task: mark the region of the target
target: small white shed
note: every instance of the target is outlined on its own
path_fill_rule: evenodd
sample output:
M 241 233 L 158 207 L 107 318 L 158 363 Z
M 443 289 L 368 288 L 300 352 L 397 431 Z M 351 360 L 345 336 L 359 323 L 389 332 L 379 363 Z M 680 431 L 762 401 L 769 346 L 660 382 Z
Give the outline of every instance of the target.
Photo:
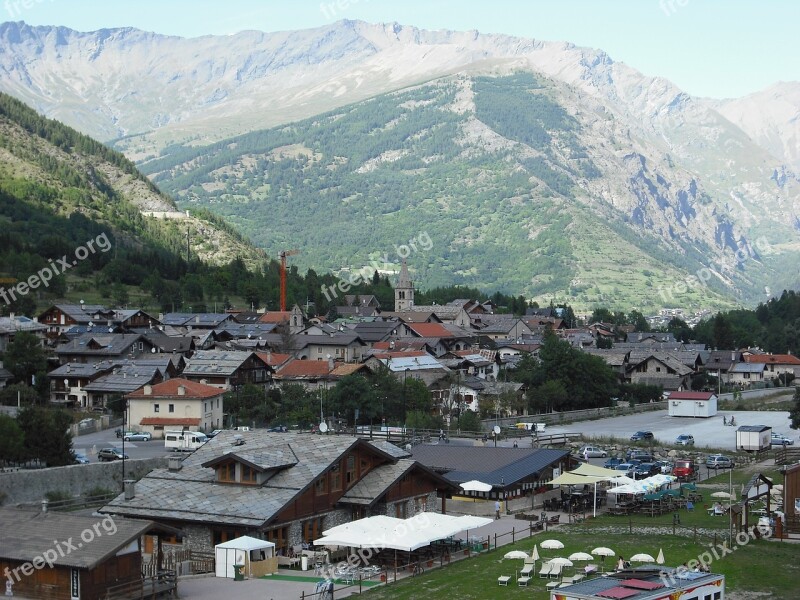
M 215 573 L 217 577 L 234 578 L 235 574 L 234 565 L 244 565 L 243 574 L 247 577 L 257 577 L 277 571 L 277 560 L 275 556 L 275 543 L 247 536 L 242 536 L 215 546 Z
M 717 413 L 717 395 L 711 392 L 671 392 L 667 401 L 668 405 L 668 416 L 681 417 L 695 417 L 706 418 L 715 416 Z
M 737 450 L 754 451 L 770 450 L 771 446 L 771 436 L 772 428 L 764 425 L 743 425 L 738 428 L 736 432 L 736 446 Z

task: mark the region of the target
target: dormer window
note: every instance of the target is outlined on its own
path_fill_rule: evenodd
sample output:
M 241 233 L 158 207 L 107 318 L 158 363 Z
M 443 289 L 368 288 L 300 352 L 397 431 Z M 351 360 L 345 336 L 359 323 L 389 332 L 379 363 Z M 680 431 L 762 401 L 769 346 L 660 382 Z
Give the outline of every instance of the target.
M 257 471 L 249 466 L 243 464 L 240 465 L 241 471 L 241 483 L 253 484 L 257 483 Z
M 236 482 L 236 462 L 230 462 L 225 464 L 220 465 L 217 469 L 217 479 L 221 482 L 232 483 Z

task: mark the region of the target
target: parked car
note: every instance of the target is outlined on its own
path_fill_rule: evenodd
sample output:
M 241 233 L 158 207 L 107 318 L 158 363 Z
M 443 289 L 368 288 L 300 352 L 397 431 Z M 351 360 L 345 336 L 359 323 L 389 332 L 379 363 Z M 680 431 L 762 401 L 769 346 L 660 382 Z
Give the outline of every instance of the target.
M 771 437 L 771 446 L 781 445 L 779 446 L 794 445 L 794 440 L 780 433 L 772 432 Z
M 607 452 L 599 447 L 593 446 L 585 446 L 580 448 L 578 453 L 580 457 L 595 458 L 601 457 L 603 458 L 607 457 Z
M 659 467 L 661 474 L 672 474 L 673 468 L 673 463 L 669 461 L 665 460 L 657 461 L 654 463 Z
M 614 457 L 606 460 L 603 466 L 608 469 L 614 469 L 618 465 L 624 463 L 624 461 L 622 458 Z
M 654 439 L 654 434 L 650 431 L 638 431 L 630 437 L 630 441 L 643 441 L 650 440 Z
M 721 468 L 733 468 L 735 465 L 734 460 L 729 457 L 722 455 L 712 455 L 708 456 L 705 463 L 708 468 L 712 468 L 716 469 Z
M 277 425 L 268 429 L 269 432 L 287 432 L 288 430 L 286 426 L 281 425 Z
M 129 459 L 128 455 L 123 454 L 121 450 L 117 448 L 110 447 L 108 448 L 104 448 L 99 451 L 97 456 L 99 461 L 112 461 L 116 460 Z
M 635 466 L 633 470 L 633 475 L 631 476 L 635 479 L 641 479 L 649 477 L 656 474 L 660 473 L 660 468 L 653 463 L 642 463 Z
M 678 445 L 693 446 L 695 443 L 694 436 L 687 434 L 680 434 L 676 439 L 675 443 Z
M 613 468 L 614 470 L 622 472 L 620 474 L 626 475 L 633 478 L 633 471 L 637 466 L 630 463 L 622 463 Z
M 630 460 L 631 459 L 637 459 L 643 462 L 651 462 L 654 460 L 653 456 L 649 453 L 643 450 L 637 449 L 629 449 L 626 453 L 626 458 Z
M 74 453 L 74 464 L 89 464 L 90 462 L 89 458 L 84 455 L 85 454 L 78 453 Z
M 129 431 L 124 433 L 122 437 L 126 441 L 150 441 L 152 438 L 152 434 L 149 432 L 137 432 Z
M 218 429 L 212 431 L 211 432 L 206 434 L 206 435 L 208 438 L 212 438 L 219 434 L 222 430 Z

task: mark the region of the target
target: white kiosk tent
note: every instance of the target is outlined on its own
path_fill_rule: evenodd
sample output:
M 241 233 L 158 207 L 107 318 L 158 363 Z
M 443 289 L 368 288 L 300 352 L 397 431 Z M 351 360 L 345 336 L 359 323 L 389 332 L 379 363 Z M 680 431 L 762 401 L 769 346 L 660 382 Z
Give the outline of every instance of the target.
M 234 578 L 235 574 L 234 565 L 244 565 L 243 574 L 248 577 L 257 577 L 278 569 L 275 557 L 275 543 L 247 536 L 242 536 L 215 546 L 215 577 Z M 274 562 L 274 570 L 269 566 Z

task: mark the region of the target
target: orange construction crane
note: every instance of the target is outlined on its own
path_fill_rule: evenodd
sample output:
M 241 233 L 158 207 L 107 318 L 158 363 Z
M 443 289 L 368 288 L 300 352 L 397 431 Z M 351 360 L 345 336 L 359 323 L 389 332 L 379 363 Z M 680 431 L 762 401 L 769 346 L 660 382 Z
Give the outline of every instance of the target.
M 279 253 L 280 259 L 280 311 L 286 311 L 286 260 L 288 256 L 299 254 L 299 250 L 291 250 L 287 251 L 282 251 Z

